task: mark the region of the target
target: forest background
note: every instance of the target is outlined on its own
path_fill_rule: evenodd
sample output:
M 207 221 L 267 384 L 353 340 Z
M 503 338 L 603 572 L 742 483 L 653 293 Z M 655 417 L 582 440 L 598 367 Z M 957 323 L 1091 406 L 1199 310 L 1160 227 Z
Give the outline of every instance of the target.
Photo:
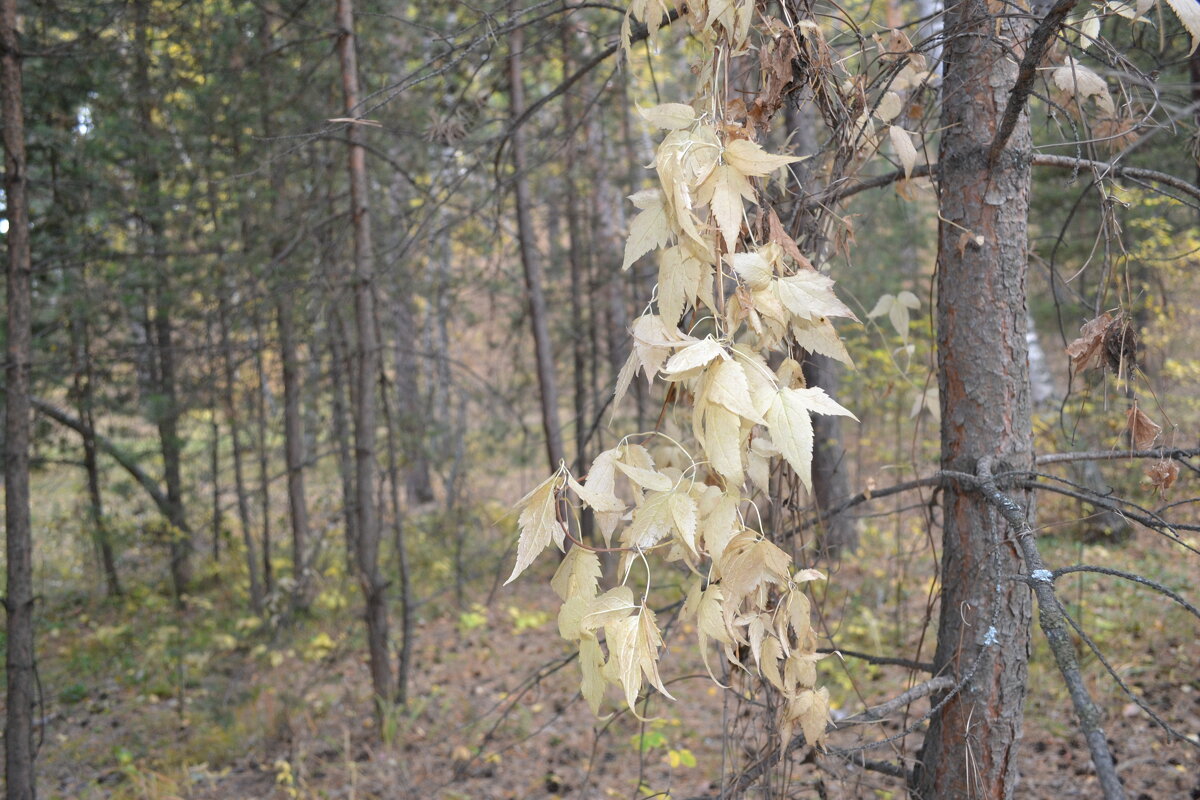
M 692 101 L 701 40 L 686 7 L 592 3 L 480 4 L 330 0 L 62 2 L 0 3 L 6 178 L 0 234 L 9 250 L 5 395 L 6 790 L 9 798 L 60 798 L 397 797 L 827 797 L 956 796 L 922 782 L 923 739 L 947 738 L 940 717 L 975 674 L 938 650 L 943 591 L 979 581 L 970 569 L 948 582 L 943 506 L 986 484 L 950 487 L 942 423 L 970 404 L 939 395 L 938 270 L 986 245 L 949 219 L 934 181 L 946 129 L 941 71 L 975 9 L 996 32 L 1011 23 L 1021 46 L 999 56 L 1005 98 L 1039 31 L 1046 34 L 1027 97 L 1031 187 L 1014 208 L 1028 228 L 1027 279 L 1006 309 L 1023 345 L 981 337 L 964 361 L 1012 363 L 1031 419 L 1028 470 L 1001 488 L 1037 512 L 1036 539 L 1055 586 L 1076 673 L 1036 629 L 1015 707 L 1014 763 L 993 774 L 986 750 L 995 740 L 965 716 L 958 778 L 980 796 L 1111 797 L 1098 749 L 1128 797 L 1200 797 L 1200 711 L 1195 484 L 1200 388 L 1196 280 L 1200 79 L 1196 12 L 1186 5 L 1061 3 L 1028 9 L 983 3 L 749 3 L 758 47 L 733 59 L 732 90 L 763 147 L 805 159 L 755 183 L 770 210 L 858 319 L 836 322 L 852 367 L 809 357 L 803 374 L 858 418 L 815 416 L 812 492 L 777 458 L 756 509 L 769 539 L 825 578 L 807 585 L 831 719 L 825 750 L 798 738 L 780 754 L 778 699 L 769 676 L 703 656 L 692 641 L 703 621 L 679 616 L 689 570 L 661 565 L 648 598 L 664 631 L 659 666 L 674 703 L 650 690 L 631 710 L 611 691 L 598 718 L 581 696 L 575 649 L 559 640 L 549 558 L 509 585 L 520 530 L 514 504 L 564 462 L 579 476 L 631 432 L 685 430 L 687 389 L 634 379 L 620 403 L 612 392 L 637 344 L 629 328 L 665 301 L 659 257 L 623 264 L 636 194 L 654 183 L 662 103 Z M 1028 602 L 1040 572 L 1026 560 L 1003 575 Z M 1079 700 L 1079 689 L 1100 709 L 1100 745 Z M 760 55 L 783 40 L 797 44 L 768 69 Z M 740 238 L 771 225 L 749 209 Z M 596 543 L 587 512 L 570 535 Z M 993 510 L 989 524 L 1007 544 L 1006 521 Z M 963 296 L 987 294 L 986 284 L 962 281 Z

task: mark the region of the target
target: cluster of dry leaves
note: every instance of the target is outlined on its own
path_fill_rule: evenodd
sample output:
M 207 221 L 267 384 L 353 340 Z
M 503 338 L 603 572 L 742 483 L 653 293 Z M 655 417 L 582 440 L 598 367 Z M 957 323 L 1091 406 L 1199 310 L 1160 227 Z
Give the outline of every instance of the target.
M 1106 312 L 1084 324 L 1081 328 L 1079 337 L 1068 345 L 1066 351 L 1071 360 L 1073 374 L 1078 374 L 1088 369 L 1109 369 L 1119 377 L 1129 379 L 1136 373 L 1138 341 L 1136 331 L 1128 315 L 1123 313 L 1111 314 Z M 1126 427 L 1133 450 L 1151 450 L 1158 442 L 1163 429 L 1140 409 L 1135 400 L 1126 413 Z M 1151 485 L 1162 495 L 1174 485 L 1179 473 L 1179 465 L 1173 460 L 1166 457 L 1145 463 L 1144 472 Z

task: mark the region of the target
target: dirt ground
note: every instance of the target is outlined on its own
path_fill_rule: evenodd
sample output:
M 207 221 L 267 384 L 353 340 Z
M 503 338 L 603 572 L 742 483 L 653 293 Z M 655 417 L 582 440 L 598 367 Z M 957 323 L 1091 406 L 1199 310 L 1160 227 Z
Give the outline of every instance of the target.
M 627 712 L 596 720 L 578 697 L 577 669 L 555 631 L 553 594 L 536 578 L 497 594 L 491 607 L 430 615 L 419 624 L 409 706 L 384 716 L 382 734 L 370 710 L 368 678 L 352 604 L 284 630 L 212 639 L 211 653 L 176 653 L 178 666 L 151 680 L 162 628 L 119 635 L 123 611 L 83 601 L 61 608 L 66 620 L 42 635 L 40 671 L 47 705 L 38 760 L 42 797 L 216 800 L 307 798 L 413 798 L 466 799 L 716 797 L 722 780 L 754 760 L 765 741 L 760 706 L 741 701 L 744 679 L 725 690 L 708 679 L 687 624 L 674 627 L 661 669 L 677 702 L 654 697 L 640 722 Z M 1114 592 L 1083 620 L 1101 639 L 1113 668 L 1164 722 L 1200 743 L 1200 649 L 1196 624 L 1152 598 Z M 1115 685 L 1079 642 L 1089 688 L 1107 713 L 1106 730 L 1130 799 L 1200 798 L 1200 749 L 1173 740 Z M 1099 797 L 1086 749 L 1041 636 L 1036 632 L 1018 797 L 1067 799 Z M 828 798 L 903 797 L 901 781 L 804 748 L 770 776 L 771 796 Z M 841 714 L 885 700 L 922 679 L 902 669 L 827 659 L 822 668 Z M 841 747 L 884 738 L 919 720 L 928 704 L 920 700 L 902 717 L 832 735 L 830 745 Z M 869 751 L 868 758 L 911 764 L 920 743 L 920 726 L 903 742 Z M 845 567 L 835 578 L 847 597 L 864 596 L 873 576 Z M 211 603 L 197 602 L 175 620 L 175 633 L 211 623 Z M 1105 555 L 1115 560 L 1139 555 L 1125 548 Z M 109 647 L 84 644 L 109 637 Z M 742 796 L 765 797 L 757 787 Z

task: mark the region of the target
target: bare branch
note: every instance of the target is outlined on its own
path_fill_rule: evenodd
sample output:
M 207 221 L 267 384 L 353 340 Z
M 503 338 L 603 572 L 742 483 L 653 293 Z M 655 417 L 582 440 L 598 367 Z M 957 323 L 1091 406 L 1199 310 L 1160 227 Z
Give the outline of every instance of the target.
M 1162 172 L 1136 167 L 1129 167 L 1116 163 L 1045 154 L 1033 154 L 1031 158 L 1031 165 L 1073 170 L 1088 168 L 1117 177 L 1149 181 L 1170 187 L 1200 202 L 1200 188 L 1177 177 Z M 867 178 L 857 183 L 845 183 L 827 188 L 803 199 L 800 204 L 804 208 L 833 204 L 867 190 L 878 188 L 906 179 L 903 170 Z M 938 170 L 937 163 L 914 166 L 912 178 L 935 176 Z
M 1200 448 L 1184 449 L 1159 448 L 1158 449 L 1127 451 L 1099 451 L 1072 453 L 1043 454 L 1034 459 L 1037 465 L 1041 465 L 1082 461 L 1119 460 L 1127 460 L 1149 458 L 1165 459 L 1169 458 L 1178 460 L 1200 456 Z
M 1038 66 L 1051 46 L 1065 17 L 1077 4 L 1078 0 L 1058 0 L 1038 25 L 1027 42 L 1016 80 L 1010 92 L 1008 102 L 998 130 L 989 149 L 988 158 L 989 164 L 994 164 L 1011 136 L 1032 92 Z
M 1020 505 L 998 488 L 991 471 L 992 456 L 985 456 L 979 460 L 977 470 L 979 480 L 978 489 L 1005 519 L 1014 533 L 1029 573 L 1029 582 L 1038 602 L 1040 627 L 1046 636 L 1057 664 L 1066 684 L 1091 754 L 1105 800 L 1120 800 L 1125 797 L 1101 723 L 1101 714 L 1083 682 L 1075 652 L 1064 619 L 1064 613 L 1055 593 L 1052 575 L 1046 568 L 1036 544 L 1035 536 Z

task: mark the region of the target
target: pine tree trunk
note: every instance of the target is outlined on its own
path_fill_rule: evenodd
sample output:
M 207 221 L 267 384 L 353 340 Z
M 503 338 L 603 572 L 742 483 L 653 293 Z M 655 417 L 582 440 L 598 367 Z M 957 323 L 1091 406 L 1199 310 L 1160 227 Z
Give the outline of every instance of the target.
M 557 470 L 566 456 L 558 414 L 558 396 L 541 269 L 535 244 L 535 235 L 531 215 L 532 201 L 528 182 L 524 132 L 519 126 L 511 131 L 510 143 L 512 150 L 520 254 L 523 267 L 535 348 L 536 368 L 539 385 L 543 426 L 550 470 Z M 510 112 L 511 120 L 518 120 L 525 108 L 523 79 L 521 69 L 521 54 L 524 48 L 523 29 L 518 26 L 510 33 L 508 73 Z
M 92 529 L 92 535 L 101 564 L 106 594 L 111 597 L 121 596 L 122 592 L 116 568 L 114 554 L 105 516 L 100 484 L 95 433 L 93 377 L 91 358 L 91 331 L 86 313 L 80 313 L 87 298 L 87 270 L 85 265 L 81 274 L 81 300 L 73 311 L 70 323 L 74 362 L 73 392 L 75 397 L 77 414 L 84 428 L 82 436 L 84 466 L 89 504 L 88 511 Z
M 279 334 L 284 401 L 284 427 L 289 515 L 292 532 L 293 586 L 292 605 L 295 611 L 307 610 L 311 600 L 308 554 L 309 526 L 304 471 L 305 453 L 304 432 L 300 409 L 300 389 L 291 294 L 280 287 L 276 291 L 276 311 Z
M 31 520 L 29 481 L 31 366 L 31 257 L 20 45 L 18 40 L 16 0 L 0 0 L 0 117 L 5 157 L 4 181 L 7 252 L 7 261 L 4 468 L 6 540 L 6 711 L 5 734 L 6 800 L 34 800 L 36 791 L 34 767 L 33 713 L 36 705 Z
M 343 370 L 348 356 L 342 321 L 335 311 L 330 310 L 327 331 L 330 354 L 330 377 L 332 431 L 335 442 L 340 480 L 342 485 L 343 513 L 347 568 L 352 575 L 357 572 L 358 517 L 354 485 L 354 465 L 352 456 L 346 396 L 346 382 L 348 377 Z
M 357 518 L 357 566 L 366 604 L 366 620 L 372 684 L 378 703 L 385 703 L 393 694 L 389 659 L 386 584 L 381 576 L 378 561 L 381 534 L 375 493 L 376 426 L 375 383 L 377 378 L 379 354 L 375 333 L 373 254 L 368 199 L 368 189 L 362 125 L 350 124 L 348 128 L 348 167 L 354 246 L 353 270 L 356 343 L 353 358 L 354 408 L 352 413 L 355 439 L 355 489 Z M 336 20 L 345 116 L 352 118 L 359 112 L 359 88 L 352 0 L 336 0 Z
M 153 389 L 157 396 L 154 414 L 159 436 L 168 506 L 170 575 L 176 603 L 181 603 L 191 578 L 190 558 L 192 542 L 184 511 L 181 465 L 181 444 L 178 427 L 180 413 L 175 372 L 173 305 L 164 250 L 160 176 L 152 141 L 147 141 L 139 151 L 137 167 L 138 174 L 142 248 L 149 255 L 148 270 L 155 278 L 147 315 L 147 336 L 155 380 Z M 135 69 L 133 78 L 137 117 L 144 135 L 151 137 L 155 129 L 154 94 L 150 79 L 150 0 L 140 0 L 134 6 L 135 41 L 134 45 Z
M 270 595 L 274 588 L 274 580 L 272 555 L 271 499 L 269 465 L 269 430 L 266 407 L 268 389 L 263 356 L 266 346 L 260 314 L 256 305 L 253 314 L 253 319 L 256 335 L 256 344 L 254 352 L 257 379 L 256 410 L 258 437 L 259 494 L 261 503 L 262 525 L 262 541 L 263 553 L 262 560 L 264 596 Z
M 585 311 L 585 296 L 588 292 L 584 224 L 586 219 L 578 184 L 578 144 L 576 128 L 580 112 L 572 90 L 568 88 L 563 97 L 563 116 L 566 126 L 566 213 L 569 242 L 568 259 L 570 278 L 572 326 L 572 360 L 575 449 L 574 470 L 577 475 L 585 474 L 588 464 L 588 397 L 590 393 L 588 384 L 587 357 L 588 315 Z M 573 23 L 569 17 L 562 22 L 561 34 L 563 74 L 573 73 Z M 589 540 L 595 520 L 591 509 L 584 509 L 580 517 L 580 541 Z
M 226 418 L 230 429 L 237 509 L 245 550 L 245 555 L 249 576 L 250 598 L 253 611 L 257 614 L 264 612 L 263 593 L 258 573 L 258 562 L 253 535 L 245 478 L 236 392 L 237 378 L 230 337 L 227 306 L 224 287 L 219 288 L 218 303 L 218 322 L 224 372 L 224 399 Z
M 946 9 L 945 29 L 956 34 L 947 40 L 940 144 L 938 292 L 937 321 L 943 469 L 974 473 L 978 460 L 986 455 L 1019 470 L 1032 465 L 1032 428 L 1026 333 L 1027 213 L 1030 184 L 1030 136 L 1027 116 L 1023 115 L 1005 151 L 989 166 L 987 154 L 1017 73 L 1009 49 L 1029 36 L 1030 20 L 1018 14 L 995 15 L 986 0 L 964 0 Z M 929 800 L 964 797 L 1000 799 L 1014 797 L 1027 677 L 1031 599 L 1028 587 L 1013 578 L 1023 566 L 1002 518 L 979 494 L 955 483 L 945 490 L 943 521 L 942 587 L 935 670 L 967 683 L 932 719 L 913 786 L 915 796 Z M 1033 508 L 1027 491 L 1013 495 L 1025 508 Z
M 219 415 L 216 410 L 220 401 L 216 397 L 216 380 L 213 384 L 214 396 L 210 402 L 212 411 L 210 415 L 209 470 L 211 479 L 210 492 L 211 516 L 211 554 L 214 562 L 220 562 L 223 516 L 221 502 L 220 477 L 220 430 Z M 205 336 L 206 350 L 209 358 L 214 358 L 217 351 L 214 343 L 211 318 L 205 318 Z

